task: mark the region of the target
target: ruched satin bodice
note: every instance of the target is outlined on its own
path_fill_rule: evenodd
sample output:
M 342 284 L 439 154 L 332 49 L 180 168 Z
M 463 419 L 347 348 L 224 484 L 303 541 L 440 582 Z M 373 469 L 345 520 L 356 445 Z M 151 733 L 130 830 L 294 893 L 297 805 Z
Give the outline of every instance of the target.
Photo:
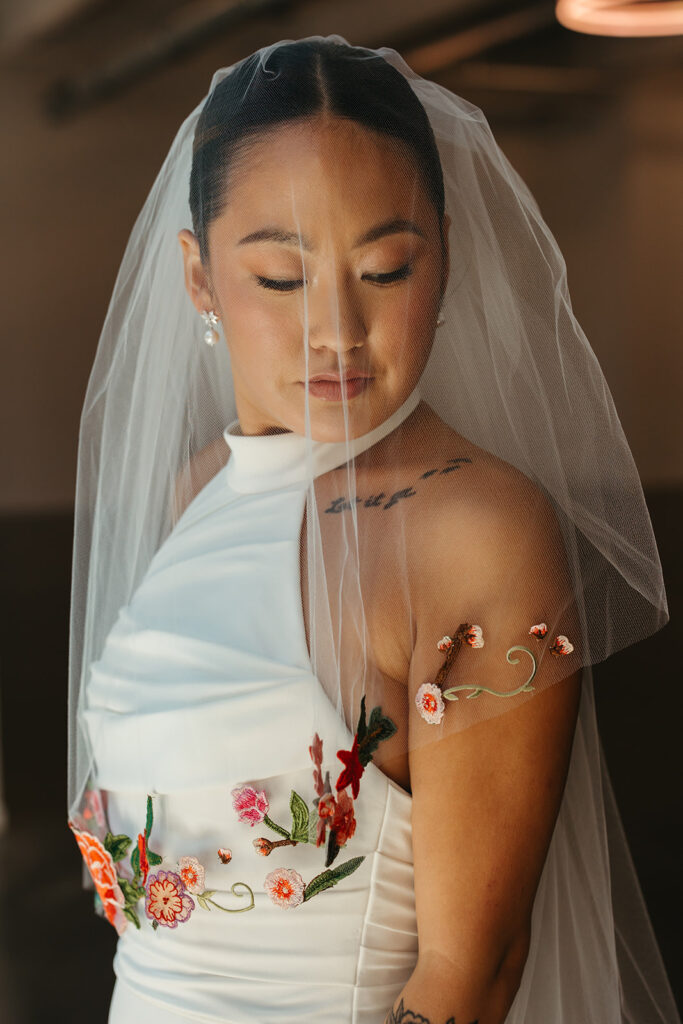
M 299 439 L 276 435 L 251 439 L 269 459 L 279 444 L 283 470 L 254 475 L 239 440 L 227 465 L 196 495 L 156 554 L 129 604 L 121 610 L 100 659 L 92 664 L 84 714 L 94 751 L 98 785 L 107 795 L 108 826 L 113 833 L 136 837 L 144 825 L 147 794 L 153 795 L 155 821 L 149 846 L 165 859 L 160 868 L 172 870 L 180 857 L 195 857 L 205 868 L 205 888 L 226 908 L 239 909 L 246 898 L 230 890 L 234 882 L 244 882 L 254 891 L 254 909 L 239 914 L 197 908 L 178 928 L 152 928 L 143 911 L 140 930 L 129 925 L 119 939 L 114 964 L 119 992 L 112 1003 L 111 1024 L 143 1020 L 207 1020 L 233 1024 L 313 1021 L 334 1024 L 380 1024 L 415 966 L 417 950 L 411 835 L 411 796 L 369 761 L 355 803 L 356 830 L 336 862 L 363 856 L 362 864 L 342 881 L 299 906 L 281 908 L 264 889 L 264 875 L 284 863 L 310 880 L 324 869 L 324 848 L 305 842 L 265 858 L 256 854 L 252 840 L 269 830 L 237 819 L 230 791 L 246 784 L 266 794 L 272 820 L 287 821 L 291 791 L 311 793 L 310 741 L 296 709 L 314 706 L 327 750 L 350 749 L 354 736 L 337 713 L 312 670 L 306 640 L 300 592 L 299 546 L 308 475 L 301 470 Z M 378 431 L 357 440 L 356 451 L 384 435 L 411 411 L 420 399 L 416 392 Z M 313 474 L 340 463 L 342 448 L 320 444 L 314 453 Z M 217 849 L 230 848 L 232 859 L 222 864 Z

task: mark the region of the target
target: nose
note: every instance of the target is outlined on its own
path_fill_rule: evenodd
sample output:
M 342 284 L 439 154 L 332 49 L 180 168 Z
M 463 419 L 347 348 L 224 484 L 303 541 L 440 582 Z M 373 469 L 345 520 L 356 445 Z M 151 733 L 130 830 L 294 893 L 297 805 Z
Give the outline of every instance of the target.
M 309 284 L 306 289 L 305 300 L 308 306 L 308 335 L 310 347 L 316 350 L 326 348 L 340 353 L 366 344 L 367 332 L 363 308 L 353 282 L 342 274 L 331 274 L 327 281 L 320 279 Z

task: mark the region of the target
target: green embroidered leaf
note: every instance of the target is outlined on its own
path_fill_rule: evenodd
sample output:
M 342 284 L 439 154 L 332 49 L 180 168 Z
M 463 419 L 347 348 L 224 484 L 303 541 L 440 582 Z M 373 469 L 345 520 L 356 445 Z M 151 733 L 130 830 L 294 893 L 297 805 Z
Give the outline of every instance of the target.
M 291 838 L 297 841 L 308 842 L 308 835 L 309 813 L 307 804 L 300 795 L 291 789 L 290 804 L 290 809 L 292 816 L 292 823 Z
M 357 734 L 359 746 L 364 739 L 367 731 L 365 703 L 365 695 L 363 695 L 361 699 L 361 709 L 356 732 Z
M 365 858 L 364 856 L 351 858 L 351 859 L 343 863 L 336 868 L 326 870 L 316 876 L 309 882 L 304 891 L 304 902 L 320 892 L 334 885 L 357 869 Z
M 266 814 L 263 819 L 264 823 L 273 830 L 280 835 L 285 838 L 292 838 L 287 830 L 283 827 L 274 822 L 270 817 Z
M 155 931 L 158 929 L 159 925 L 158 921 L 157 920 L 153 920 L 152 922 L 152 926 Z
M 155 866 L 161 864 L 163 860 L 162 856 L 147 849 L 147 857 L 149 864 Z
M 131 855 L 130 860 L 131 867 L 135 876 L 138 876 L 140 873 L 140 852 L 138 846 L 136 845 Z
M 145 838 L 148 839 L 153 825 L 153 807 L 152 798 L 149 794 L 147 797 L 147 811 L 146 815 Z
M 337 838 L 334 830 L 330 829 L 328 837 L 327 850 L 326 855 L 325 866 L 329 867 L 336 858 L 341 848 L 337 842 Z
M 123 912 L 124 916 L 134 924 L 136 928 L 140 929 L 140 924 L 137 913 L 133 906 L 127 906 L 123 908 Z
M 359 750 L 359 759 L 362 765 L 366 766 L 372 758 L 372 755 L 381 741 L 387 739 L 397 731 L 397 727 L 391 719 L 382 715 L 380 705 L 372 709 L 366 732 L 365 739 Z
M 112 858 L 115 863 L 119 861 L 125 856 L 132 841 L 130 837 L 122 834 L 114 837 L 111 832 L 107 832 L 104 841 L 104 848 L 111 854 Z
M 137 903 L 139 899 L 145 896 L 145 889 L 137 886 L 129 881 L 119 877 L 118 881 L 126 901 L 126 905 L 132 904 L 133 905 Z

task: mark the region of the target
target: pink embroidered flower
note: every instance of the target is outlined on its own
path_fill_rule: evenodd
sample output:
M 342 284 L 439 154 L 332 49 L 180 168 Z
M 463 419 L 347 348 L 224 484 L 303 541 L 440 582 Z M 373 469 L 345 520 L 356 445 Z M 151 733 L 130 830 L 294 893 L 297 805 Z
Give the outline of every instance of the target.
M 142 876 L 142 884 L 144 885 L 146 881 L 149 869 L 149 864 L 147 856 L 147 846 L 144 833 L 140 833 L 137 839 L 137 843 L 139 854 L 139 859 L 140 869 Z
M 425 682 L 419 688 L 415 697 L 415 701 L 418 711 L 425 721 L 431 724 L 439 724 L 443 716 L 445 706 L 440 687 L 432 682 Z
M 205 886 L 205 869 L 195 857 L 181 857 L 178 863 L 179 873 L 185 888 L 191 892 L 198 893 L 203 893 Z
M 276 905 L 287 908 L 296 906 L 302 903 L 305 886 L 302 876 L 295 869 L 278 868 L 268 874 L 264 880 L 264 887 L 271 899 Z
M 529 634 L 535 637 L 539 640 L 544 639 L 548 632 L 548 628 L 546 623 L 541 623 L 533 626 L 529 629 Z
M 272 841 L 264 837 L 261 837 L 254 840 L 253 843 L 255 849 L 258 854 L 263 856 L 267 856 L 272 852 L 274 845 Z
M 249 822 L 252 826 L 262 821 L 269 810 L 269 804 L 264 790 L 258 792 L 252 787 L 247 785 L 232 789 L 233 805 L 239 816 L 239 820 Z
M 470 625 L 467 630 L 463 631 L 462 637 L 464 642 L 474 648 L 480 648 L 484 646 L 483 632 L 481 627 L 478 625 Z
M 351 784 L 354 799 L 358 797 L 360 779 L 364 771 L 364 767 L 360 761 L 359 756 L 359 746 L 358 735 L 356 732 L 350 752 L 341 750 L 337 751 L 337 755 L 345 766 L 338 778 L 336 782 L 336 788 L 338 792 L 350 784 Z
M 145 903 L 145 913 L 149 919 L 169 928 L 176 928 L 178 924 L 187 920 L 195 907 L 194 901 L 186 890 L 180 875 L 171 871 L 160 870 L 149 876 L 146 886 Z
M 437 643 L 438 650 L 444 652 L 448 651 L 453 645 L 454 641 L 450 636 L 446 635 Z
M 569 641 L 567 637 L 563 635 L 557 635 L 555 638 L 550 648 L 550 653 L 556 656 L 566 655 L 570 653 L 574 650 L 574 646 Z
M 313 744 L 308 749 L 311 757 L 314 763 L 313 775 L 315 792 L 319 797 L 322 793 L 324 789 L 321 769 L 322 761 L 322 741 L 317 732 L 314 735 Z
M 336 805 L 334 816 L 330 827 L 334 831 L 337 844 L 341 847 L 354 835 L 356 827 L 356 821 L 354 813 L 354 805 L 346 790 L 342 790 L 339 794 Z
M 232 858 L 232 853 L 230 849 L 224 848 L 218 848 L 217 854 L 222 863 L 225 864 L 229 863 Z
M 119 935 L 126 929 L 127 923 L 122 911 L 126 901 L 118 883 L 114 861 L 99 839 L 87 832 L 76 828 L 72 822 L 69 823 L 103 906 L 107 919 L 116 929 Z

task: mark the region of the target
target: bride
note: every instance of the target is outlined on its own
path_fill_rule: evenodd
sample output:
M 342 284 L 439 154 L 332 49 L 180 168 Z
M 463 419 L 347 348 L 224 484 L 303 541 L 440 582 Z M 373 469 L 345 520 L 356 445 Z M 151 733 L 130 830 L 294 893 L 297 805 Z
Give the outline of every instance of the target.
M 414 74 L 393 49 L 365 50 L 334 36 L 280 42 L 216 73 L 207 98 L 182 125 L 129 240 L 89 382 L 81 424 L 72 592 L 69 817 L 100 912 L 119 932 L 110 1023 L 229 1022 L 601 1024 L 679 1020 L 626 846 L 601 754 L 590 666 L 659 629 L 668 617 L 657 551 L 636 470 L 600 367 L 571 309 L 562 256 L 531 194 L 500 151 L 479 108 Z

